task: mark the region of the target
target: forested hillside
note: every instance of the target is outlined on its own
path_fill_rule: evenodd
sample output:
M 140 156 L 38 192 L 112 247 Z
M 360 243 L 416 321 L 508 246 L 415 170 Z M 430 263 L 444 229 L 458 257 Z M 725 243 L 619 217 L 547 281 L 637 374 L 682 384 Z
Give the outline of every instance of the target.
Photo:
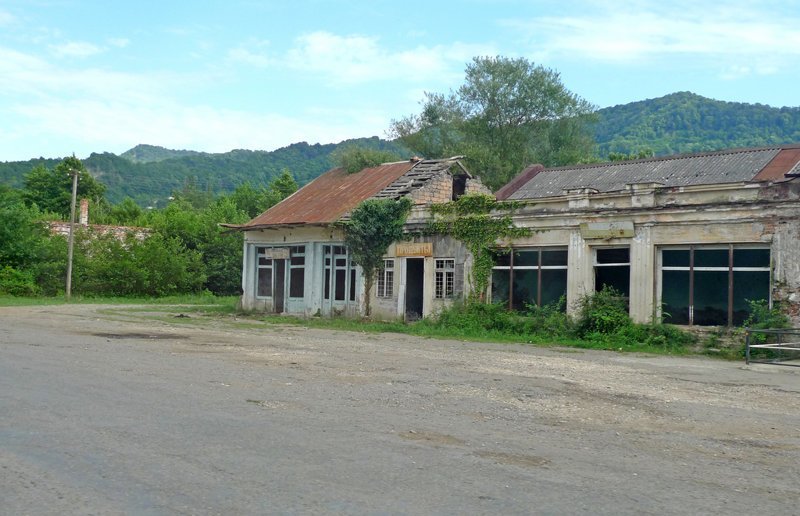
M 190 184 L 195 188 L 215 194 L 231 192 L 238 186 L 247 182 L 256 187 L 267 185 L 285 169 L 289 170 L 299 185 L 303 185 L 334 166 L 331 155 L 338 149 L 354 145 L 380 150 L 392 151 L 403 157 L 408 156 L 408 151 L 395 143 L 373 137 L 345 141 L 338 144 L 321 144 L 296 143 L 271 152 L 263 151 L 239 150 L 218 154 L 171 150 L 147 145 L 140 145 L 118 156 L 111 153 L 93 154 L 83 161 L 87 170 L 107 187 L 106 196 L 110 202 L 116 203 L 129 196 L 143 206 L 163 206 L 165 200 L 174 192 Z M 0 163 L 0 183 L 15 187 L 22 187 L 24 175 L 40 164 L 50 169 L 62 160 L 38 158 L 29 161 Z
M 717 101 L 688 92 L 680 92 L 662 97 L 602 109 L 598 111 L 598 121 L 596 125 L 596 138 L 599 158 L 605 158 L 612 152 L 634 154 L 644 149 L 651 149 L 657 155 L 664 155 L 742 147 L 753 147 L 784 143 L 800 143 L 800 107 L 788 107 L 776 108 L 764 105 Z
M 118 156 L 110 153 L 93 154 L 83 161 L 87 170 L 107 187 L 106 196 L 110 202 L 116 203 L 129 196 L 142 206 L 161 206 L 172 193 L 187 186 L 214 194 L 230 192 L 246 181 L 257 187 L 266 185 L 287 168 L 301 186 L 335 165 L 331 155 L 339 149 L 352 145 L 393 152 L 405 158 L 411 153 L 397 143 L 373 137 L 323 145 L 300 142 L 271 152 L 244 150 L 215 154 L 184 150 L 172 150 L 150 145 L 139 145 Z M 776 108 L 759 104 L 748 104 L 718 101 L 687 92 L 681 92 L 658 98 L 600 109 L 595 127 L 597 160 L 606 160 L 610 153 L 634 154 L 650 149 L 657 155 L 661 155 L 800 142 L 800 107 Z M 22 186 L 24 175 L 37 166 L 54 168 L 61 159 L 36 158 L 25 162 L 0 162 L 0 183 L 17 188 Z

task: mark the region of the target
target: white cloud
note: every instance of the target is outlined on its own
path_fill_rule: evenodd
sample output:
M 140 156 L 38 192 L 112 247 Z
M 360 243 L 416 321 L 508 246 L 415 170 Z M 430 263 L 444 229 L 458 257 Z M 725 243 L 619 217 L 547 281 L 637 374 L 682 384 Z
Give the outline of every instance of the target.
M 285 61 L 287 67 L 319 74 L 336 84 L 351 84 L 375 81 L 398 80 L 413 82 L 436 80 L 441 74 L 453 74 L 455 68 L 461 76 L 464 64 L 474 55 L 495 53 L 493 49 L 485 45 L 474 45 L 459 43 L 429 47 L 419 46 L 409 50 L 391 51 L 381 46 L 378 38 L 360 35 L 341 36 L 323 30 L 304 35 L 297 39 L 295 46 L 287 54 Z
M 269 41 L 253 40 L 228 51 L 228 57 L 230 60 L 259 68 L 264 68 L 274 63 L 274 60 L 269 57 L 266 51 L 269 46 Z
M 678 57 L 685 55 L 752 60 L 751 73 L 757 69 L 756 60 L 777 56 L 800 57 L 800 16 L 795 12 L 780 13 L 772 6 L 756 5 L 752 2 L 721 2 L 717 3 L 632 1 L 619 1 L 592 3 L 596 9 L 587 8 L 579 15 L 539 17 L 525 21 L 506 21 L 505 25 L 515 27 L 530 35 L 531 42 L 539 48 L 543 47 L 552 59 L 568 56 L 608 62 L 637 62 L 664 57 Z
M 108 40 L 108 44 L 115 47 L 120 48 L 125 48 L 129 46 L 130 42 L 130 40 L 126 38 L 111 38 Z
M 102 48 L 87 42 L 68 42 L 60 45 L 50 45 L 50 49 L 53 54 L 58 57 L 72 57 L 83 58 L 98 54 L 104 51 Z
M 12 24 L 16 21 L 16 17 L 9 12 L 0 10 L 0 26 L 7 26 Z

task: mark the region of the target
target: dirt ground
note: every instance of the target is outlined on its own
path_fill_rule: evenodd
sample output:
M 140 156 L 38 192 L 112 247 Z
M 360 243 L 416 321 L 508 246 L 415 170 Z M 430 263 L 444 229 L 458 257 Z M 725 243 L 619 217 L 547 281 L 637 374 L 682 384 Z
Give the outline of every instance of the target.
M 266 472 L 255 468 L 247 477 L 303 478 L 270 498 L 267 512 L 312 513 L 428 513 L 753 514 L 800 514 L 800 368 L 754 365 L 697 357 L 673 357 L 425 339 L 401 335 L 327 331 L 225 318 L 179 317 L 180 307 L 166 313 L 109 306 L 75 305 L 69 306 L 0 308 L 0 351 L 9 375 L 23 366 L 36 370 L 36 361 L 51 360 L 76 364 L 76 376 L 106 368 L 109 382 L 159 377 L 159 387 L 187 395 L 183 380 L 210 390 L 197 409 L 229 419 L 265 418 L 283 440 L 281 446 L 251 444 L 278 466 Z M 21 465 L 32 461 L 13 410 L 34 413 L 34 405 L 0 379 L 0 408 L 7 422 L 0 424 L 0 446 L 12 451 L 0 455 L 0 493 L 17 508 L 31 509 L 33 503 L 13 479 L 35 474 Z M 235 502 L 219 500 L 201 507 L 184 501 L 186 513 L 262 512 L 265 492 L 255 484 Z M 88 508 L 139 512 L 130 499 L 117 499 L 108 507 L 86 494 Z M 113 468 L 121 480 L 129 471 L 144 447 Z M 179 409 L 164 407 L 164 419 L 194 416 Z M 201 468 L 196 474 L 218 488 L 221 479 Z M 297 463 L 281 455 L 286 448 L 304 450 Z M 145 392 L 147 384 L 135 382 L 123 397 Z M 32 376 L 18 376 L 27 391 L 38 388 Z M 163 428 L 155 423 L 141 433 L 156 436 Z M 102 492 L 77 483 L 76 494 Z M 202 433 L 191 438 L 209 454 Z M 143 487 L 140 496 L 152 498 L 152 487 Z M 171 513 L 175 506 L 166 501 L 160 508 Z M 190 482 L 174 488 L 191 493 Z M 223 457 L 214 466 L 225 470 Z

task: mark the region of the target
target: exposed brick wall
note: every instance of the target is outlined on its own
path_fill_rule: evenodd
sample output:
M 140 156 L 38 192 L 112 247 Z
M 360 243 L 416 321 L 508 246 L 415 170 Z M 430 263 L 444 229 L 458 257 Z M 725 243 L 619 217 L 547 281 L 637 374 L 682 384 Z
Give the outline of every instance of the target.
M 425 205 L 432 204 L 445 203 L 452 200 L 453 184 L 452 176 L 446 172 L 442 172 L 430 181 L 424 186 L 410 193 L 409 196 L 415 204 L 421 204 Z

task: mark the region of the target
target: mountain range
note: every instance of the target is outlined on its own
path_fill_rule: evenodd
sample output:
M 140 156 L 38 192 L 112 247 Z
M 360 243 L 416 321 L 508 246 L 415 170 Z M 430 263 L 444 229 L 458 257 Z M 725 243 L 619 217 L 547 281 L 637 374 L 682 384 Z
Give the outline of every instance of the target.
M 332 153 L 345 146 L 356 145 L 375 149 L 392 151 L 405 158 L 410 152 L 396 142 L 373 137 L 349 140 L 336 144 L 311 144 L 300 142 L 273 151 L 235 150 L 224 153 L 207 153 L 188 150 L 172 150 L 152 145 L 139 145 L 119 155 L 111 153 L 94 153 L 82 161 L 91 174 L 107 186 L 107 197 L 113 204 L 129 196 L 143 206 L 161 205 L 168 196 L 190 183 L 197 187 L 214 193 L 228 192 L 247 181 L 256 186 L 264 185 L 287 168 L 301 186 L 333 166 Z M 718 101 L 688 92 L 679 92 L 662 97 L 600 109 L 594 126 L 597 158 L 602 159 L 612 153 L 636 154 L 644 150 L 661 155 L 800 142 L 800 107 L 777 108 L 764 105 Z M 21 188 L 26 173 L 40 164 L 52 168 L 62 160 L 37 158 L 32 160 L 0 163 L 0 183 Z

